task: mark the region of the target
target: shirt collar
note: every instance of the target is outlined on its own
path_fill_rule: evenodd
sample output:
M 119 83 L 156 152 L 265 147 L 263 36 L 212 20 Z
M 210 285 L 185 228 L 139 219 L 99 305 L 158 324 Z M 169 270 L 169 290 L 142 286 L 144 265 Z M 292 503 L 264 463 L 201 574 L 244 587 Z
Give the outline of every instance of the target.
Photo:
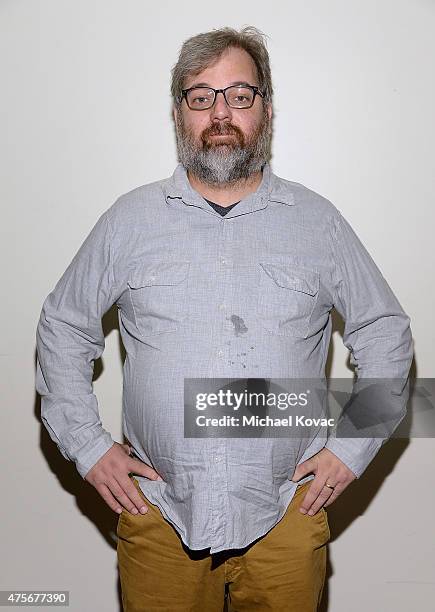
M 274 174 L 271 169 L 270 165 L 267 161 L 263 167 L 263 173 L 262 180 L 256 191 L 242 199 L 237 205 L 229 211 L 225 218 L 237 216 L 265 208 L 269 201 L 277 202 L 288 205 L 294 205 L 295 201 L 287 183 Z M 176 167 L 172 176 L 167 179 L 163 184 L 163 189 L 166 201 L 169 206 L 176 201 L 181 201 L 185 204 L 199 207 L 213 214 L 218 214 L 194 188 L 190 184 L 185 167 L 180 162 Z

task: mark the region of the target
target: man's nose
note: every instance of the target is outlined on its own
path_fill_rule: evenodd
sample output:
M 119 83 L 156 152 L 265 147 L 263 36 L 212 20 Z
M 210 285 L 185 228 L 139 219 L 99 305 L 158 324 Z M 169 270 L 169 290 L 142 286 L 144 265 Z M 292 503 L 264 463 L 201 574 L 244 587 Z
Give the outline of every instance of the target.
M 211 109 L 211 118 L 216 118 L 220 119 L 231 118 L 232 114 L 231 109 L 227 104 L 224 97 L 223 92 L 216 93 L 216 98 L 213 106 Z

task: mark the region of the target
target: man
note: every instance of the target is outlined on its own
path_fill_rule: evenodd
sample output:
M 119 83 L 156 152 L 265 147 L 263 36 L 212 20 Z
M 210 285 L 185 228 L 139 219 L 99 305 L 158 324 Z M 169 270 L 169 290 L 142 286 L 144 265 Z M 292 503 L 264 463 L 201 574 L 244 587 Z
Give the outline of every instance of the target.
M 36 387 L 42 398 L 42 419 L 65 458 L 75 461 L 80 474 L 119 516 L 118 555 L 125 611 L 221 611 L 226 590 L 230 610 L 316 611 L 323 591 L 329 530 L 326 509 L 354 479 L 360 477 L 387 437 L 251 437 L 184 437 L 183 391 L 185 379 L 323 378 L 331 332 L 331 310 L 335 307 L 345 321 L 343 340 L 360 377 L 407 379 L 413 354 L 409 318 L 351 227 L 332 203 L 300 184 L 277 177 L 269 165 L 272 115 L 272 86 L 268 54 L 259 30 L 222 28 L 186 40 L 173 70 L 171 87 L 179 162 L 172 177 L 139 187 L 120 197 L 100 218 L 50 295 L 45 300 L 37 331 L 38 366 Z M 105 349 L 100 318 L 115 302 L 119 309 L 120 330 L 126 351 L 123 394 L 123 430 L 129 444 L 118 444 L 102 426 L 92 388 L 93 362 Z M 395 427 L 404 415 L 402 402 L 399 414 L 392 415 Z

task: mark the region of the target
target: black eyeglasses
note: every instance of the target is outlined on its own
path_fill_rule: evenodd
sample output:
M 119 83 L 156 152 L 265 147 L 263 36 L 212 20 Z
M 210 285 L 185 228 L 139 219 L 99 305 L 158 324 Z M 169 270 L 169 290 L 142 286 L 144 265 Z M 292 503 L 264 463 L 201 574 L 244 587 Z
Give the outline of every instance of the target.
M 264 98 L 264 94 L 260 92 L 258 87 L 246 84 L 231 86 L 222 89 L 216 89 L 208 87 L 193 87 L 188 89 L 182 90 L 182 95 L 177 98 L 179 104 L 185 97 L 188 107 L 192 110 L 206 110 L 210 108 L 214 105 L 217 94 L 222 93 L 226 102 L 231 108 L 244 109 L 251 108 L 257 94 Z

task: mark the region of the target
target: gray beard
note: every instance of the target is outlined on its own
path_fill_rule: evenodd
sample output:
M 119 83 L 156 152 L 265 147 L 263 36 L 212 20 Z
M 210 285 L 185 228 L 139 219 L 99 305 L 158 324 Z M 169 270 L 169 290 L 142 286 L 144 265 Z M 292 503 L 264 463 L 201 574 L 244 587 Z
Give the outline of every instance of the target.
M 269 133 L 269 124 L 267 116 L 264 112 L 262 123 L 256 136 L 254 135 L 253 140 L 246 139 L 246 146 L 242 148 L 237 140 L 237 145 L 223 145 L 204 147 L 202 141 L 197 145 L 193 140 L 190 134 L 186 132 L 181 112 L 178 112 L 176 131 L 178 159 L 183 166 L 200 181 L 211 186 L 233 185 L 243 182 L 255 173 L 261 170 L 264 165 L 270 158 L 270 147 L 271 137 Z

